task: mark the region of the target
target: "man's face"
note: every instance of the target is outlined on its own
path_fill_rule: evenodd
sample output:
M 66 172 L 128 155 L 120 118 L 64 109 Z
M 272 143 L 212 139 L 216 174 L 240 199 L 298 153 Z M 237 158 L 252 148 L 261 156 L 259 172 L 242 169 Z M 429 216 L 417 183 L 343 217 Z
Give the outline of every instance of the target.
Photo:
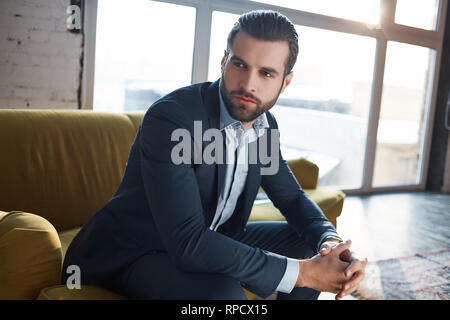
M 235 37 L 234 42 L 228 57 L 224 56 L 221 63 L 222 64 L 221 93 L 228 111 L 233 118 L 245 123 L 252 122 L 260 115 L 270 109 L 276 102 L 279 96 L 290 82 L 293 76 L 292 72 L 284 78 L 285 64 L 289 55 L 289 47 L 287 41 L 267 41 L 257 39 L 244 32 L 238 32 Z

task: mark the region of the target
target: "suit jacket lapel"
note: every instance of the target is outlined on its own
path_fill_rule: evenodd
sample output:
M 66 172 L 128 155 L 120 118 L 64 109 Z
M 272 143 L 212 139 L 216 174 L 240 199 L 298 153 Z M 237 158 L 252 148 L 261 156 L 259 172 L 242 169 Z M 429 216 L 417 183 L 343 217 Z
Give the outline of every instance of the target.
M 219 91 L 219 79 L 215 82 L 210 84 L 206 89 L 206 94 L 204 99 L 204 103 L 206 108 L 206 112 L 208 116 L 209 122 L 209 127 L 219 129 L 220 123 L 220 113 L 219 94 L 218 89 Z
M 206 111 L 208 116 L 209 124 L 209 128 L 220 129 L 220 114 L 219 89 L 219 79 L 217 81 L 209 85 L 207 89 L 205 101 Z M 223 159 L 216 165 L 217 171 L 217 178 L 216 199 L 219 199 L 220 194 L 224 186 L 225 172 L 226 165 L 225 162 L 226 157 L 225 148 L 226 147 L 225 142 L 225 133 L 226 132 L 222 131 L 223 143 L 222 148 Z
M 257 157 L 257 164 L 249 164 L 248 172 L 245 186 L 237 205 L 235 208 L 245 214 L 234 215 L 228 222 L 234 226 L 232 227 L 240 227 L 240 225 L 244 226 L 246 222 L 255 198 L 259 187 L 261 178 L 260 173 L 260 166 L 259 157 Z M 219 79 L 215 82 L 210 84 L 206 89 L 206 93 L 204 102 L 209 121 L 209 127 L 219 129 L 220 127 L 220 114 L 219 89 Z M 223 141 L 223 161 L 216 165 L 217 169 L 217 199 L 219 199 L 221 190 L 224 186 L 225 172 L 226 166 L 225 162 L 226 158 L 225 146 L 226 139 L 224 130 L 222 131 Z M 257 144 L 259 139 L 258 139 L 250 144 Z M 257 150 L 257 147 L 252 149 Z

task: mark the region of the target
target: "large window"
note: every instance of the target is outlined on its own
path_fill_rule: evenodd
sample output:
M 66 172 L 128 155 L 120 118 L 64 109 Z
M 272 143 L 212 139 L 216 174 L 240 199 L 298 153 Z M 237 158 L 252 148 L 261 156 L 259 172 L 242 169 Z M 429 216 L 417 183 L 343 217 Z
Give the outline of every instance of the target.
M 421 150 L 425 130 L 424 115 L 427 109 L 430 86 L 429 77 L 431 73 L 429 69 L 435 59 L 435 55 L 433 51 L 427 48 L 395 42 L 388 42 L 386 57 L 386 63 L 383 82 L 383 87 L 380 116 L 378 127 L 374 177 L 373 182 L 375 186 L 383 186 L 413 184 L 418 184 L 420 180 L 419 169 L 422 155 Z
M 364 22 L 370 24 L 378 24 L 380 17 L 380 0 L 311 0 L 307 1 L 301 0 L 255 0 L 258 2 L 266 3 L 278 6 L 296 9 L 302 11 L 309 12 L 357 21 Z
M 306 27 L 297 26 L 297 31 L 300 36 L 303 48 L 301 57 L 295 67 L 293 80 L 278 102 L 279 107 L 274 108 L 273 111 L 281 128 L 287 128 L 281 132 L 281 144 L 287 147 L 295 157 L 303 156 L 320 165 L 319 185 L 336 185 L 346 188 L 359 188 L 362 184 L 362 175 L 367 127 L 374 60 L 375 40 L 371 38 Z
M 192 63 L 196 8 L 144 0 L 99 0 L 98 7 L 95 69 L 94 100 L 94 110 L 100 110 L 121 112 L 131 110 L 144 110 L 160 97 L 179 87 L 191 84 Z
M 275 116 L 280 127 L 282 154 L 287 159 L 305 157 L 321 166 L 319 181 L 321 185 L 337 185 L 349 188 L 360 188 L 362 179 L 365 144 L 370 103 L 370 96 L 376 43 L 373 38 L 358 36 L 308 27 L 296 26 L 300 41 L 300 55 L 294 69 L 294 77 L 290 85 L 280 97 L 275 107 L 271 109 Z M 239 15 L 213 11 L 211 33 L 214 37 L 211 41 L 209 72 L 208 81 L 214 81 L 220 77 L 220 61 L 224 54 L 227 35 Z
M 423 189 L 429 144 L 437 77 L 442 47 L 444 15 L 441 8 L 446 8 L 448 0 L 303 0 L 222 1 L 218 0 L 131 0 L 126 2 L 119 0 L 98 0 L 94 96 L 93 102 L 94 110 L 105 110 L 121 112 L 131 110 L 146 110 L 155 100 L 174 89 L 196 82 L 217 80 L 220 76 L 220 62 L 224 53 L 228 33 L 240 14 L 249 10 L 275 8 L 289 17 L 296 26 L 299 36 L 300 50 L 292 82 L 272 109 L 280 127 L 282 153 L 286 159 L 305 157 L 319 165 L 319 185 L 338 187 L 348 192 L 371 192 L 375 190 Z
M 437 25 L 438 17 L 439 0 L 397 0 L 396 10 L 395 15 L 395 23 L 414 27 L 429 30 L 435 30 Z

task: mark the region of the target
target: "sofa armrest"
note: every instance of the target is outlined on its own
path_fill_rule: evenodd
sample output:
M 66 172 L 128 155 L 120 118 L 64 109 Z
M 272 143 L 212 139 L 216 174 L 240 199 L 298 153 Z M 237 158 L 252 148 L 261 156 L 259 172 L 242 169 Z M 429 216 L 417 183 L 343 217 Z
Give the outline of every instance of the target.
M 287 163 L 299 183 L 303 189 L 315 189 L 317 186 L 319 173 L 319 169 L 317 165 L 310 161 L 304 158 L 300 158 L 298 159 L 288 160 Z
M 0 211 L 0 300 L 5 299 L 36 299 L 41 289 L 53 285 L 59 284 L 61 277 L 62 256 L 61 245 L 57 232 L 51 223 L 42 217 L 29 213 L 19 211 L 5 212 Z
M 58 285 L 42 289 L 37 299 L 38 300 L 126 300 L 126 298 L 118 294 L 103 288 L 95 286 L 82 285 L 80 289 L 69 289 L 64 285 Z

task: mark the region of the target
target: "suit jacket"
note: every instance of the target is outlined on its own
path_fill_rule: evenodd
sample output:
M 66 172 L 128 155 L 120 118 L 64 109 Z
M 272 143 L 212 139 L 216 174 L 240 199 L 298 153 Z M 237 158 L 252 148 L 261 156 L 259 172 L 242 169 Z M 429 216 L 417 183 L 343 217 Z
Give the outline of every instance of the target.
M 166 251 L 177 267 L 186 271 L 225 274 L 239 281 L 250 290 L 263 297 L 270 295 L 276 288 L 285 272 L 287 262 L 285 258 L 244 244 L 232 239 L 232 235 L 244 230 L 260 185 L 292 227 L 317 251 L 317 246 L 328 236 L 337 237 L 335 229 L 315 203 L 306 196 L 284 160 L 278 148 L 279 170 L 275 175 L 261 175 L 260 168 L 264 166 L 258 158 L 256 165 L 250 163 L 245 188 L 238 200 L 233 216 L 216 231 L 208 229 L 216 211 L 219 189 L 224 183 L 225 164 L 193 163 L 175 165 L 171 159 L 171 150 L 180 141 L 171 141 L 171 133 L 178 128 L 186 128 L 194 138 L 194 121 L 202 121 L 202 133 L 209 128 L 219 128 L 219 81 L 196 84 L 176 90 L 155 102 L 146 112 L 131 148 L 123 178 L 117 190 L 109 202 L 89 219 L 68 248 L 63 267 L 62 282 L 66 283 L 67 276 L 66 269 L 71 264 L 80 266 L 82 283 L 99 285 L 111 289 L 111 282 L 124 268 L 143 255 Z M 267 112 L 268 121 L 271 129 L 278 129 L 277 124 L 272 114 Z M 212 142 L 203 140 L 203 149 Z M 269 129 L 265 134 L 272 134 Z

